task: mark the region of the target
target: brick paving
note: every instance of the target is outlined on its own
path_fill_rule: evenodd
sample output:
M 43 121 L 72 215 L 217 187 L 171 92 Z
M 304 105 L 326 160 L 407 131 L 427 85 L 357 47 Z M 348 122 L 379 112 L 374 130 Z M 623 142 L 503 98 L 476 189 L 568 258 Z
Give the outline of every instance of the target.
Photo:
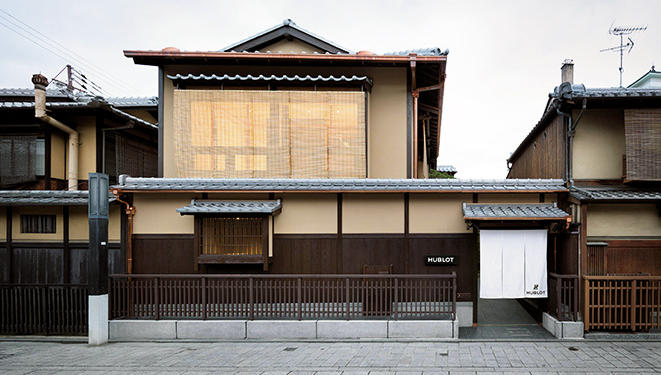
M 229 342 L 207 343 L 177 342 L 149 343 L 114 343 L 98 347 L 90 347 L 82 343 L 3 341 L 0 345 L 0 374 L 78 374 L 85 373 L 198 374 L 223 373 L 277 375 L 282 374 L 419 374 L 519 374 L 622 373 L 661 373 L 661 342 L 479 342 Z

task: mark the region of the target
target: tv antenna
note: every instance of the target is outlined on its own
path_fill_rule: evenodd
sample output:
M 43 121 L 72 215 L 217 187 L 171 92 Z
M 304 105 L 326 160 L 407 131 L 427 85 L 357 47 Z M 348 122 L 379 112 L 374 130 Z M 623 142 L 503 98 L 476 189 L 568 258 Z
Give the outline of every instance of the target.
M 619 51 L 620 55 L 620 61 L 619 72 L 620 78 L 619 83 L 619 87 L 623 87 L 622 85 L 623 67 L 623 56 L 624 50 L 627 50 L 627 53 L 630 53 L 634 45 L 633 41 L 628 35 L 638 31 L 645 31 L 647 28 L 647 26 L 622 26 L 614 27 L 612 24 L 609 30 L 609 34 L 620 37 L 620 45 L 613 47 L 600 50 L 600 52 L 615 52 Z M 628 42 L 624 43 L 624 36 L 627 35 Z

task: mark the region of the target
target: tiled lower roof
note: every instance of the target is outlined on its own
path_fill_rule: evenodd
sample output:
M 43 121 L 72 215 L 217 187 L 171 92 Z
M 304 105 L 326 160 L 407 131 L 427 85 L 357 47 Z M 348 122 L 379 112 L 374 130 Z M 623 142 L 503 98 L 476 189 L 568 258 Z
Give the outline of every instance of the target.
M 614 185 L 612 186 L 589 186 L 579 187 L 575 186 L 570 189 L 570 195 L 575 198 L 582 201 L 591 200 L 615 201 L 619 200 L 632 201 L 657 201 L 661 200 L 661 188 L 654 189 L 648 188 L 649 189 L 618 185 Z
M 5 190 L 0 192 L 0 206 L 36 206 L 40 205 L 53 206 L 59 206 L 82 205 L 87 206 L 88 202 L 88 190 L 70 191 L 58 191 L 36 190 Z M 109 201 L 111 202 L 115 200 L 114 196 L 109 194 Z
M 523 179 L 489 180 L 433 179 L 221 179 L 211 178 L 207 179 L 187 178 L 138 178 L 122 175 L 119 179 L 119 184 L 112 187 L 125 191 L 251 191 L 274 192 L 282 191 L 329 192 L 517 192 L 521 191 L 536 192 L 563 192 L 567 191 L 562 180 L 552 179 Z
M 271 214 L 281 209 L 281 200 L 234 200 L 212 201 L 203 201 L 193 199 L 189 205 L 175 210 L 182 215 L 201 214 L 241 214 L 252 213 Z
M 555 203 L 523 204 L 469 204 L 463 203 L 464 218 L 475 220 L 479 219 L 486 220 L 492 220 L 496 219 L 503 220 L 518 220 L 525 219 L 548 220 L 564 219 L 571 216 L 564 211 L 558 208 Z
M 219 81 L 286 81 L 290 82 L 297 81 L 303 82 L 307 81 L 316 82 L 365 82 L 370 85 L 372 85 L 372 80 L 366 76 L 354 76 L 348 77 L 343 75 L 341 76 L 335 76 L 331 75 L 325 76 L 318 75 L 314 76 L 307 75 L 303 76 L 296 75 L 292 76 L 284 75 L 267 75 L 227 75 L 228 74 L 221 75 L 211 74 L 213 75 L 197 74 L 198 75 L 190 74 L 185 75 L 177 74 L 175 75 L 167 75 L 167 78 L 174 80 L 204 80 L 208 81 L 212 80 Z
M 456 167 L 455 167 L 452 165 L 438 165 L 436 169 L 437 171 L 441 172 L 452 173 L 456 173 L 457 171 Z

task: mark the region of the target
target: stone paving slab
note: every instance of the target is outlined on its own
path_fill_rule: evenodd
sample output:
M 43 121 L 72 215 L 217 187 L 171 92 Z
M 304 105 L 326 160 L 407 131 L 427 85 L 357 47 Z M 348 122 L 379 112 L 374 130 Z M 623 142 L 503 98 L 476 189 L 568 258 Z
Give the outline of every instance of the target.
M 514 374 L 588 374 L 592 373 L 635 374 L 661 372 L 661 342 L 407 342 L 338 342 L 332 343 L 286 342 L 148 343 L 115 343 L 93 348 L 81 343 L 6 341 L 0 343 L 0 374 L 62 374 L 101 373 L 118 374 L 133 373 L 156 374 L 273 374 L 365 374 L 369 375 L 384 374 L 474 374 L 491 373 Z

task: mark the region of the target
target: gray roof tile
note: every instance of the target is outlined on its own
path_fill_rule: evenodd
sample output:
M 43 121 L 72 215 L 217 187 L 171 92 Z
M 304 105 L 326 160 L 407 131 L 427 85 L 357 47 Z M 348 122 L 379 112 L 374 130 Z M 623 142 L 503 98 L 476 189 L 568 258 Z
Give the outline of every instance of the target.
M 218 179 L 212 178 L 206 179 L 184 178 L 136 178 L 123 175 L 119 180 L 119 184 L 113 187 L 123 190 L 192 191 L 292 191 L 345 192 L 476 192 L 544 191 L 549 192 L 562 192 L 567 191 L 562 180 L 554 179 L 529 179 L 483 180 L 439 179 Z
M 7 97 L 27 97 L 34 98 L 35 93 L 33 88 L 0 88 L 0 97 L 6 96 Z M 68 98 L 73 96 L 65 89 L 47 89 L 46 91 L 47 97 L 56 98 Z
M 198 74 L 199 75 L 189 74 L 185 75 L 178 74 L 174 75 L 167 75 L 167 78 L 174 80 L 194 80 L 241 81 L 308 81 L 315 82 L 319 81 L 326 82 L 366 82 L 371 86 L 373 81 L 366 76 L 355 76 L 348 77 L 343 75 L 337 77 L 332 75 L 326 76 L 316 75 L 318 76 L 312 76 L 308 75 L 304 76 L 294 75 L 295 76 L 282 75 L 278 76 L 274 75 L 267 76 L 261 75 L 256 76 L 250 75 L 218 75 L 214 74 L 210 75 Z
M 541 203 L 537 204 L 468 204 L 464 203 L 463 206 L 464 217 L 467 219 L 501 219 L 506 220 L 529 219 L 562 219 L 571 216 L 559 208 L 555 203 L 545 204 Z
M 452 165 L 438 165 L 436 168 L 437 171 L 441 172 L 452 173 L 456 173 L 457 171 L 456 167 L 455 167 Z
M 442 50 L 436 47 L 437 48 L 428 48 L 412 49 L 400 51 L 396 51 L 384 53 L 384 55 L 392 55 L 397 56 L 408 55 L 414 53 L 420 56 L 444 56 L 449 54 L 449 49 Z
M 621 200 L 628 201 L 657 201 L 661 200 L 661 189 L 649 189 L 632 187 L 620 185 L 615 185 L 611 186 L 587 186 L 581 187 L 575 186 L 570 189 L 570 195 L 575 198 L 582 201 L 598 200 L 609 201 Z
M 182 215 L 201 214 L 244 214 L 248 213 L 271 214 L 281 210 L 281 200 L 231 200 L 215 201 L 197 200 L 193 199 L 189 205 L 175 210 Z
M 36 190 L 5 190 L 0 192 L 0 206 L 25 206 L 42 205 L 53 206 L 76 205 L 82 205 L 87 206 L 88 202 L 88 191 L 84 190 L 74 191 L 58 191 Z M 116 200 L 114 196 L 109 193 L 109 202 Z

